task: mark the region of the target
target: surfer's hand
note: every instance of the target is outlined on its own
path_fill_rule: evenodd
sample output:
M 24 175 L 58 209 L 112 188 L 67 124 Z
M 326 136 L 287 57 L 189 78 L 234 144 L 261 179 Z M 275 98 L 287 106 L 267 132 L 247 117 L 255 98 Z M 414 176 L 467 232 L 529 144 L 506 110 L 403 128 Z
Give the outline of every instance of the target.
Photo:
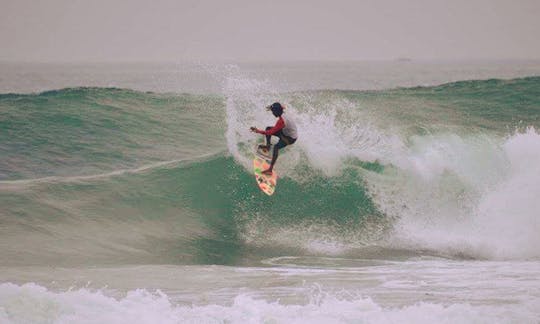
M 252 132 L 256 132 L 259 130 L 255 127 L 250 127 L 250 129 Z

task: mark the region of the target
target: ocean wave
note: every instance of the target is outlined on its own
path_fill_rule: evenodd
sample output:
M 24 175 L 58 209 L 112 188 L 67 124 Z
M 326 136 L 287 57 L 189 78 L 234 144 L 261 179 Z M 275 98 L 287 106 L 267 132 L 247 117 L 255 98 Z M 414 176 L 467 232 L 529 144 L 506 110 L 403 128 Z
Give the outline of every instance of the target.
M 229 78 L 223 96 L 158 94 L 118 89 L 85 88 L 67 89 L 32 95 L 1 95 L 0 104 L 6 116 L 1 120 L 0 196 L 2 207 L 1 243 L 7 247 L 0 256 L 0 261 L 13 264 L 63 262 L 115 263 L 119 259 L 137 264 L 146 262 L 235 264 L 243 260 L 288 255 L 364 255 L 366 248 L 376 246 L 457 258 L 502 259 L 540 259 L 537 222 L 538 170 L 539 116 L 538 77 L 510 80 L 466 81 L 434 87 L 370 91 L 325 91 L 278 93 L 266 82 L 238 76 Z M 274 197 L 261 196 L 251 174 L 252 150 L 257 140 L 248 127 L 271 125 L 275 120 L 262 107 L 278 98 L 289 105 L 285 113 L 295 116 L 301 138 L 281 154 L 276 169 L 280 177 Z

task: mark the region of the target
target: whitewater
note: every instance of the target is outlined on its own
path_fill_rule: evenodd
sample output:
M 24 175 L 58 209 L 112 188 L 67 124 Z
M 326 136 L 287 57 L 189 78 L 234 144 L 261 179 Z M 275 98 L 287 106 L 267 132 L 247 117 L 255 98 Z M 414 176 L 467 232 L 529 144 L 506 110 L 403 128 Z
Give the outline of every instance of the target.
M 539 323 L 540 312 L 540 61 L 502 61 L 496 62 L 302 62 L 290 63 L 69 65 L 0 63 L 0 323 Z M 260 192 L 251 174 L 252 149 L 260 139 L 248 131 L 251 126 L 262 128 L 276 121 L 263 107 L 275 101 L 284 103 L 296 122 L 300 139 L 281 153 L 275 169 L 280 176 L 275 194 L 269 197 Z

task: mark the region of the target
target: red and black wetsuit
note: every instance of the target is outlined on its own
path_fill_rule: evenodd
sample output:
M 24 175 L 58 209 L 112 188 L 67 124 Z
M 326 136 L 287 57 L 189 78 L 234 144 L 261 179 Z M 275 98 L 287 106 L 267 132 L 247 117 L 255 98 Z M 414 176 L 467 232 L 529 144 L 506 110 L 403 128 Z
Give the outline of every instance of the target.
M 293 144 L 296 140 L 296 138 L 286 134 L 285 128 L 290 128 L 289 131 L 292 134 L 296 135 L 296 127 L 293 121 L 288 118 L 283 119 L 283 116 L 279 116 L 277 121 L 275 125 L 267 127 L 265 131 L 257 130 L 256 132 L 260 134 L 266 135 L 266 145 L 269 147 L 271 143 L 271 136 L 275 136 L 279 138 L 279 142 L 274 146 L 271 164 L 273 166 L 277 158 L 278 154 L 278 150 L 288 145 Z M 290 125 L 285 124 L 287 119 L 287 121 Z

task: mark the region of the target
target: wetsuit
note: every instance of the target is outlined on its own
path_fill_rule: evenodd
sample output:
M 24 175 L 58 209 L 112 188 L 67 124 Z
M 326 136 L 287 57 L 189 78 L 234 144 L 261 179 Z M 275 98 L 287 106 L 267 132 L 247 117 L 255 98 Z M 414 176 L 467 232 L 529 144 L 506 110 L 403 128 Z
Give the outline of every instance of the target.
M 271 136 L 276 136 L 279 138 L 279 142 L 274 146 L 271 164 L 273 166 L 277 158 L 278 154 L 278 150 L 288 145 L 294 144 L 297 138 L 297 133 L 296 126 L 294 122 L 291 118 L 280 115 L 275 125 L 267 127 L 265 131 L 261 130 L 257 132 L 260 134 L 266 135 L 266 143 L 269 148 L 271 141 Z

